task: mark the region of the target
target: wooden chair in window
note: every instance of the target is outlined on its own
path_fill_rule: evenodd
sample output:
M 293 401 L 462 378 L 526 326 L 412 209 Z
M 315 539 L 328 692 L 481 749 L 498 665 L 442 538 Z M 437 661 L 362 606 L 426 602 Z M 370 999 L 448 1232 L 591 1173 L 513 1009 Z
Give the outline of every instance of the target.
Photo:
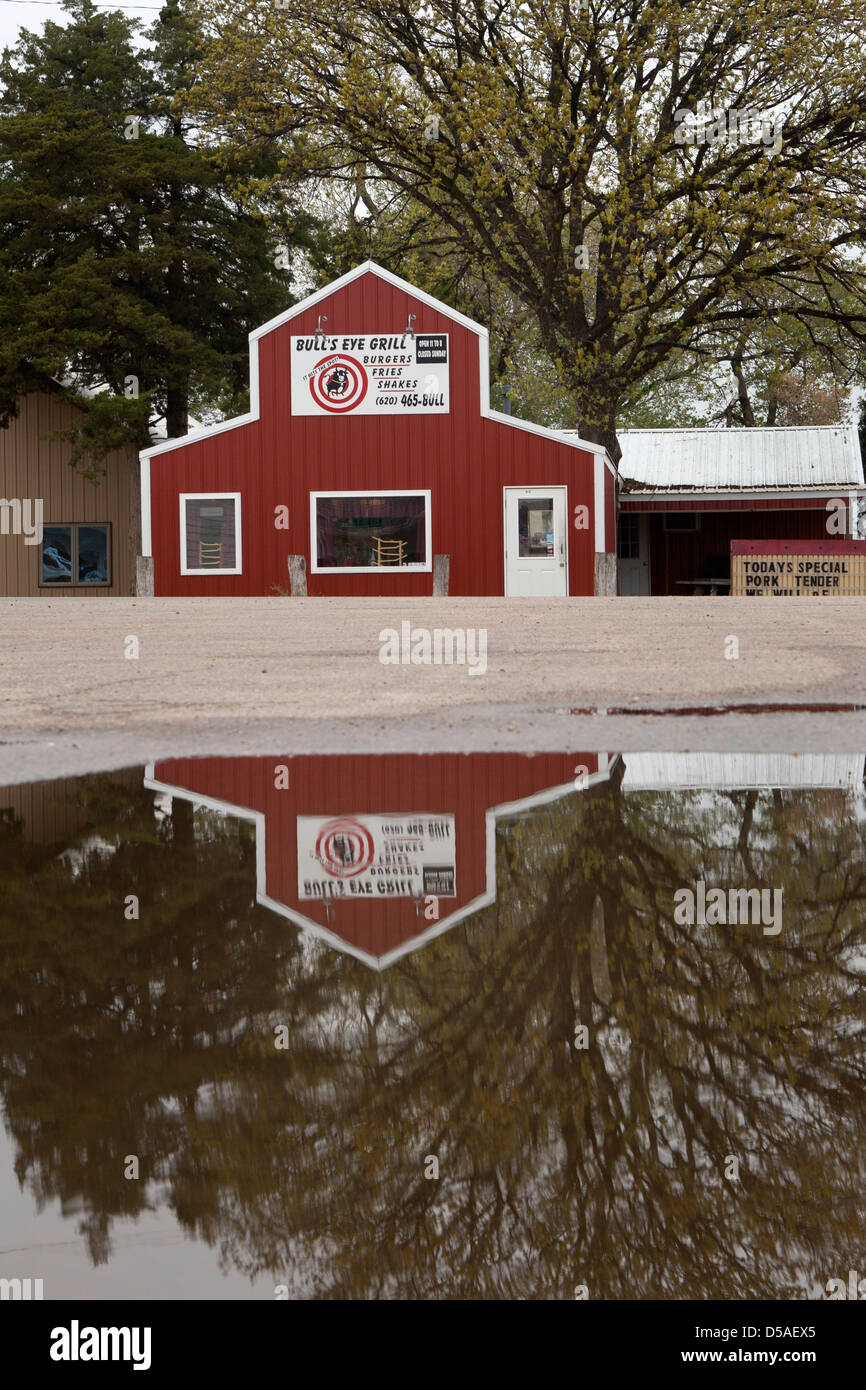
M 221 542 L 210 542 L 200 541 L 199 546 L 199 568 L 214 567 L 219 567 L 221 563 L 221 554 L 222 546 Z
M 374 549 L 373 554 L 375 566 L 394 565 L 402 566 L 405 560 L 406 550 L 406 542 L 402 540 L 387 540 L 380 537 L 372 537 Z

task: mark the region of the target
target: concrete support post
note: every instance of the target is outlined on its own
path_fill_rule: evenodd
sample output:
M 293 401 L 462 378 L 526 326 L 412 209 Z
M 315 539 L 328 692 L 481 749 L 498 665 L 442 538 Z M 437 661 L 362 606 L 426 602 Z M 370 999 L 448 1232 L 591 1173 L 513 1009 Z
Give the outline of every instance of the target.
M 295 597 L 304 597 L 308 596 L 307 584 L 306 559 L 304 555 L 289 555 L 288 560 L 288 566 L 290 586 L 290 596 Z
M 135 590 L 135 595 L 141 597 L 154 597 L 154 557 L 138 555 L 136 559 Z
M 450 555 L 434 555 L 433 566 L 433 597 L 447 597 L 449 592 L 450 566 Z

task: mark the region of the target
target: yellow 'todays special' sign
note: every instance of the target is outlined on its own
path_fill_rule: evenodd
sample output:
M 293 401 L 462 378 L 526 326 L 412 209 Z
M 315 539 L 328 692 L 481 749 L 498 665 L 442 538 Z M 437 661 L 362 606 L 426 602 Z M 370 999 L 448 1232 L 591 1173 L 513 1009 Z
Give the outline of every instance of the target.
M 731 542 L 731 596 L 866 596 L 866 541 L 840 540 L 836 541 L 762 542 Z

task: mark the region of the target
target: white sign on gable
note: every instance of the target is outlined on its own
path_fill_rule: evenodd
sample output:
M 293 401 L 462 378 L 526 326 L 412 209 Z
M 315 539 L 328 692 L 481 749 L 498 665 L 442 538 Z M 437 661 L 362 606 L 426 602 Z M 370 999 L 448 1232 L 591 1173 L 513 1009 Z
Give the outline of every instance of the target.
M 379 899 L 387 897 L 454 897 L 456 893 L 455 823 L 453 815 L 403 813 L 395 815 L 351 815 L 329 818 L 298 816 L 298 894 L 300 899 Z
M 293 336 L 291 340 L 291 372 L 292 414 L 296 416 L 325 415 L 404 415 L 449 413 L 449 334 L 408 333 L 401 335 Z

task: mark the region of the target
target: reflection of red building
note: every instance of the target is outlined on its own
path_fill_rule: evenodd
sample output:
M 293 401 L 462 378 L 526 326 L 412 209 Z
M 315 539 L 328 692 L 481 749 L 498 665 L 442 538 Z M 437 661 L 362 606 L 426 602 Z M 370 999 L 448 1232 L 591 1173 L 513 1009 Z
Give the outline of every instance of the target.
M 574 792 L 576 769 L 587 769 L 581 780 L 589 784 L 607 776 L 607 760 L 604 754 L 544 754 L 533 757 L 488 753 L 468 755 L 383 755 L 185 759 L 163 761 L 148 771 L 146 786 L 255 821 L 257 836 L 257 901 L 378 969 L 386 966 L 495 900 L 495 820 Z M 438 907 L 439 919 L 424 916 Z

